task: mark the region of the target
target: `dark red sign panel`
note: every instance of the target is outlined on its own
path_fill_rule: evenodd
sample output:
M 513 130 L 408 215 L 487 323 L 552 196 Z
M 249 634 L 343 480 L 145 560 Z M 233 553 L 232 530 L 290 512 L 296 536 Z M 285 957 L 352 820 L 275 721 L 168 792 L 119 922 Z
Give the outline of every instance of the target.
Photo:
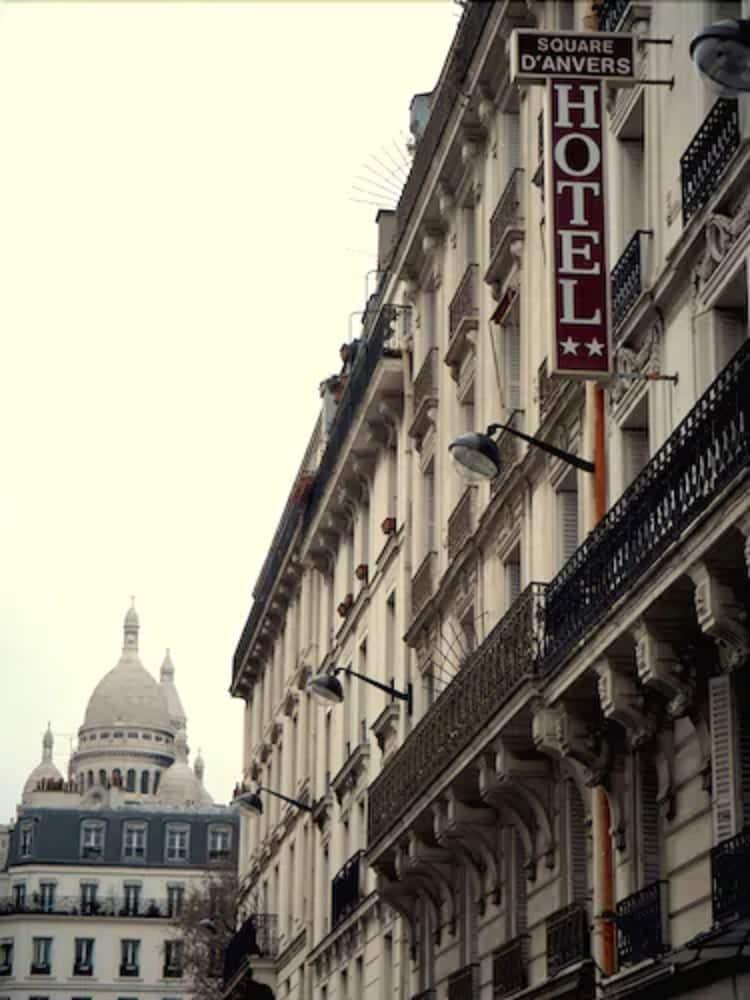
M 547 85 L 545 165 L 545 197 L 551 282 L 551 342 L 548 356 L 552 373 L 588 378 L 608 378 L 611 372 L 610 307 L 610 281 L 606 247 L 605 136 L 603 83 L 589 80 L 550 80 Z
M 511 44 L 511 77 L 517 83 L 539 83 L 551 78 L 608 80 L 612 85 L 631 86 L 636 80 L 636 40 L 634 35 L 625 33 L 583 32 L 548 32 L 531 29 L 517 29 L 513 34 Z

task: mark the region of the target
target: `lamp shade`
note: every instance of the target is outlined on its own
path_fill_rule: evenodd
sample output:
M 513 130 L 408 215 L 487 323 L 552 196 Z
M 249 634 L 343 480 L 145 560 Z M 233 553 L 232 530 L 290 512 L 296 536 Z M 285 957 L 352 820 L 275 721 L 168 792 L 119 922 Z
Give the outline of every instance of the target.
M 341 684 L 334 674 L 324 672 L 314 676 L 308 681 L 307 688 L 310 694 L 320 702 L 325 703 L 341 703 L 344 699 L 343 689 Z
M 463 478 L 471 482 L 477 482 L 493 479 L 499 472 L 502 464 L 499 450 L 496 441 L 487 434 L 472 432 L 457 437 L 448 447 L 456 467 Z
M 257 815 L 263 814 L 263 804 L 257 792 L 247 792 L 238 796 L 233 800 L 233 804 L 238 805 Z
M 690 54 L 699 72 L 714 90 L 725 97 L 733 97 L 740 93 L 750 91 L 750 20 L 726 20 L 717 22 L 705 28 L 692 39 L 690 46 Z

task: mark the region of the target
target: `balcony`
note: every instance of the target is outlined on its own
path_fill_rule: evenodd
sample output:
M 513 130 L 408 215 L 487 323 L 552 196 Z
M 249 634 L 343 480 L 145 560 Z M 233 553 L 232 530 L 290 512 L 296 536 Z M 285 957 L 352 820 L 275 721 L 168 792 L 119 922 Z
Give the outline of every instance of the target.
M 555 912 L 546 919 L 547 976 L 552 978 L 567 967 L 589 958 L 590 954 L 589 946 L 590 942 L 588 913 L 582 904 L 573 903 Z
M 248 959 L 252 957 L 276 957 L 278 953 L 278 923 L 276 914 L 252 914 L 244 922 L 231 939 L 226 949 L 224 964 L 223 980 L 225 986 L 248 967 Z
M 51 967 L 49 963 L 34 963 L 32 962 L 30 966 L 30 975 L 51 975 Z
M 413 386 L 414 398 L 414 416 L 409 431 L 410 436 L 417 438 L 422 438 L 430 426 L 430 410 L 437 406 L 438 400 L 438 378 L 437 374 L 438 352 L 437 348 L 431 348 L 427 353 L 415 378 Z
M 535 674 L 538 651 L 538 637 L 543 611 L 544 585 L 530 583 L 439 696 L 369 787 L 368 848 L 388 832 L 400 817 L 486 725 L 524 681 Z
M 469 263 L 460 281 L 449 306 L 449 343 L 444 362 L 451 366 L 459 367 L 468 346 L 467 335 L 478 328 L 479 321 L 478 294 L 478 263 Z
M 644 235 L 650 235 L 650 231 L 639 230 L 634 233 L 611 272 L 612 321 L 614 331 L 620 327 L 638 300 L 643 289 L 642 278 L 642 253 L 641 242 Z
M 689 221 L 712 196 L 722 175 L 740 144 L 738 101 L 719 98 L 711 109 L 680 159 L 683 225 L 687 225 Z
M 750 881 L 747 876 L 750 871 L 750 830 L 746 830 L 718 844 L 711 852 L 712 902 L 713 920 L 715 925 L 723 926 L 736 920 L 750 917 Z
M 89 963 L 81 963 L 79 964 L 75 964 L 73 968 L 73 976 L 82 976 L 84 977 L 93 975 L 93 966 Z
M 339 871 L 332 880 L 332 908 L 331 925 L 333 929 L 354 911 L 363 898 L 364 894 L 363 861 L 365 851 L 361 850 L 353 855 Z
M 6 977 L 12 975 L 12 964 L 0 964 L 0 977 Z
M 627 9 L 631 6 L 633 0 L 600 0 L 598 7 L 598 30 L 604 32 L 613 32 L 618 30 L 622 22 Z
M 524 228 L 523 191 L 524 169 L 516 168 L 512 172 L 490 220 L 490 263 L 484 278 L 486 283 L 500 282 L 509 269 L 511 261 L 510 251 L 513 244 L 524 236 Z
M 667 882 L 659 881 L 649 885 L 618 902 L 616 906 L 616 920 L 618 936 L 618 956 L 620 965 L 635 965 L 647 959 L 660 956 L 668 950 L 668 929 Z
M 640 578 L 750 464 L 750 341 L 746 341 L 680 424 L 547 587 L 546 599 L 544 651 L 540 665 L 545 674 L 563 662 L 583 637 L 608 614 L 615 602 L 630 592 Z
M 448 519 L 448 554 L 449 560 L 453 561 L 472 536 L 475 528 L 476 494 L 476 487 L 470 485 L 465 490 Z
M 448 1000 L 473 1000 L 478 994 L 477 986 L 478 974 L 479 969 L 478 965 L 474 964 L 465 967 L 449 977 L 447 994 Z
M 96 900 L 82 899 L 78 896 L 57 896 L 53 904 L 31 901 L 21 902 L 12 897 L 0 898 L 0 915 L 31 915 L 43 913 L 52 916 L 123 917 L 166 919 L 170 917 L 168 901 L 164 900 L 149 900 L 136 903 L 131 900 L 113 897 L 105 897 Z
M 492 961 L 493 979 L 493 994 L 495 998 L 508 997 L 524 989 L 527 984 L 527 959 L 526 955 L 527 947 L 527 939 L 526 935 L 520 935 L 510 941 L 494 952 Z
M 119 968 L 119 973 L 120 977 L 128 977 L 133 978 L 139 976 L 139 966 L 134 964 L 122 963 Z
M 436 582 L 436 571 L 437 553 L 433 551 L 427 553 L 412 579 L 411 586 L 412 616 L 416 617 L 422 610 L 434 593 Z

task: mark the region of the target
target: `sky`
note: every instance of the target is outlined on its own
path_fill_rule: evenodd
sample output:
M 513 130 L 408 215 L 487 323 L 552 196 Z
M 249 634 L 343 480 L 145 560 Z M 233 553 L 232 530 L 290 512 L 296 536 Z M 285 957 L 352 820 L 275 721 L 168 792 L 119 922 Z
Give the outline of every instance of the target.
M 318 411 L 318 382 L 339 369 L 338 346 L 359 328 L 356 315 L 374 281 L 377 204 L 394 206 L 364 179 L 387 173 L 392 188 L 408 134 L 410 96 L 433 87 L 461 12 L 454 0 L 413 3 L 16 3 L 0 0 L 0 755 L 0 823 L 14 815 L 24 780 L 40 759 L 42 731 L 52 723 L 56 762 L 63 770 L 93 687 L 120 657 L 123 617 L 133 594 L 141 623 L 141 660 L 155 675 L 169 646 L 187 716 L 191 759 L 200 747 L 206 762 L 206 784 L 216 800 L 226 802 L 241 771 L 241 704 L 228 695 L 232 655 L 250 606 L 254 584 Z

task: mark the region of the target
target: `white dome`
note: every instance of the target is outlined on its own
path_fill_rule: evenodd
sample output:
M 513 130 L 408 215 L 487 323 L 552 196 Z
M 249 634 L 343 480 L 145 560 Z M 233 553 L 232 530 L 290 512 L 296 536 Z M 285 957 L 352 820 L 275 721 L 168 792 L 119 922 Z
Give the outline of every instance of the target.
M 166 770 L 162 777 L 158 792 L 158 800 L 164 804 L 178 806 L 198 805 L 205 803 L 205 792 L 199 780 L 189 765 L 187 759 L 188 752 L 185 731 L 181 728 L 175 739 L 175 750 L 177 758 L 173 764 Z
M 63 781 L 63 776 L 53 762 L 52 756 L 53 746 L 53 737 L 49 723 L 43 738 L 43 751 L 42 760 L 32 771 L 24 785 L 22 796 L 22 804 L 28 804 L 31 795 L 36 791 L 40 781 Z
M 121 725 L 171 731 L 168 708 L 163 692 L 155 679 L 143 666 L 138 656 L 138 619 L 135 609 L 131 607 L 125 616 L 123 650 L 119 662 L 97 685 L 88 703 L 83 724 L 84 728 Z

